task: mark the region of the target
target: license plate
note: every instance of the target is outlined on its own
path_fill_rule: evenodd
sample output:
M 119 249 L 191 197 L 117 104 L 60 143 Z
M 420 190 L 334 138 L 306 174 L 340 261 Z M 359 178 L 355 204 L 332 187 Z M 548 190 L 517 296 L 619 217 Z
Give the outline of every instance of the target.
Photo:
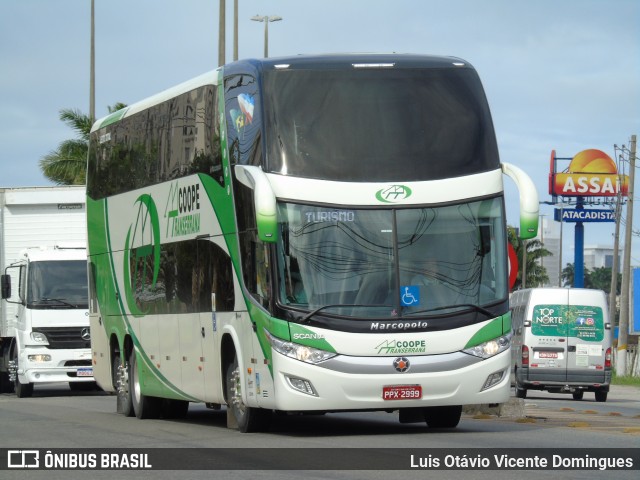
M 558 353 L 556 352 L 539 352 L 539 358 L 544 358 L 553 359 L 558 358 Z
M 382 396 L 383 400 L 413 400 L 422 398 L 422 389 L 421 385 L 397 385 L 395 386 L 384 386 L 382 390 Z
M 81 368 L 77 369 L 77 376 L 80 377 L 92 377 L 93 375 L 93 369 L 91 368 Z

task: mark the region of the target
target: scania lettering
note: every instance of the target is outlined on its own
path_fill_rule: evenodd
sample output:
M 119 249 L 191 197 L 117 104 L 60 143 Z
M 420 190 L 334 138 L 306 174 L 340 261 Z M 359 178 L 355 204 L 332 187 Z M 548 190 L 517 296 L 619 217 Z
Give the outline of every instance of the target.
M 234 62 L 98 120 L 92 128 L 88 163 L 87 192 L 93 371 L 103 389 L 117 393 L 117 411 L 141 418 L 185 416 L 191 401 L 217 408 L 226 405 L 228 425 L 244 432 L 267 429 L 273 412 L 398 411 L 400 422 L 425 422 L 432 427 L 456 427 L 464 404 L 496 403 L 508 400 L 511 326 L 508 293 L 508 265 L 503 175 L 513 178 L 520 191 L 520 232 L 524 239 L 537 235 L 538 197 L 530 178 L 514 165 L 500 162 L 488 104 L 476 70 L 465 61 L 445 56 L 377 55 L 296 56 Z

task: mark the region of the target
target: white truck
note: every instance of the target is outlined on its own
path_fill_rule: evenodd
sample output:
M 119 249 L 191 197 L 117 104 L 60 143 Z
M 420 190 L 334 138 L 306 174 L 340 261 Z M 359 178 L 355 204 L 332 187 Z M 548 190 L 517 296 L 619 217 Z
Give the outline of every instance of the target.
M 31 396 L 35 384 L 49 382 L 67 382 L 72 390 L 94 389 L 95 384 L 92 371 L 88 309 L 88 284 L 87 279 L 85 190 L 84 186 L 57 186 L 50 187 L 0 188 L 0 282 L 2 297 L 0 304 L 0 392 L 7 393 L 14 389 L 18 398 Z

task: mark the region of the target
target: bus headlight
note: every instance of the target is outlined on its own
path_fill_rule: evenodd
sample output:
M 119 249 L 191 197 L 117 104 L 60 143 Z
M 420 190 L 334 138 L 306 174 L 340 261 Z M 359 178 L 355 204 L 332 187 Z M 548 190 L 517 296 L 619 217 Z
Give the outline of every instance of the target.
M 488 341 L 470 348 L 462 350 L 463 352 L 472 355 L 482 358 L 488 358 L 496 355 L 508 349 L 509 349 L 511 341 L 511 334 L 507 334 Z
M 284 355 L 297 360 L 312 364 L 317 364 L 337 355 L 334 353 L 287 341 L 272 336 L 268 331 L 264 330 L 268 340 L 273 349 Z

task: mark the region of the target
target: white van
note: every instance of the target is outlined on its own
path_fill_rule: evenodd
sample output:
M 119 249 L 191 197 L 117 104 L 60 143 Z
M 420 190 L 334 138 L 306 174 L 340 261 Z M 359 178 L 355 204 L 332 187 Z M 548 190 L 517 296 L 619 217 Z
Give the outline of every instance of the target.
M 576 400 L 581 400 L 585 391 L 593 391 L 597 402 L 606 402 L 611 379 L 612 333 L 605 293 L 601 290 L 558 288 L 535 288 L 516 291 L 511 296 L 513 338 L 512 347 L 512 382 L 516 388 L 516 397 L 525 398 L 528 390 L 545 390 L 555 393 L 571 393 Z

